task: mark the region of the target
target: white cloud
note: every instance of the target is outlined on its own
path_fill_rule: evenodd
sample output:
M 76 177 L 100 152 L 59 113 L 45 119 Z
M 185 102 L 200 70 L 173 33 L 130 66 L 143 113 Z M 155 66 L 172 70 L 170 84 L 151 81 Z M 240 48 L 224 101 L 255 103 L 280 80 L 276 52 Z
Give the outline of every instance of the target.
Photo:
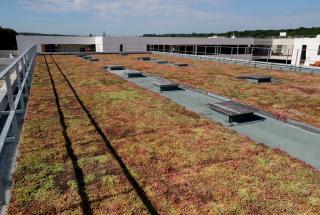
M 158 16 L 165 17 L 188 17 L 204 19 L 209 17 L 213 18 L 214 12 L 205 12 L 195 6 L 200 5 L 204 3 L 209 5 L 222 3 L 229 0 L 200 0 L 196 1 L 192 0 L 31 0 L 27 1 L 23 0 L 18 0 L 19 5 L 30 10 L 55 13 L 76 12 L 87 12 L 95 16 L 111 19 L 125 19 L 139 17 L 154 17 Z
M 269 5 L 277 4 L 277 0 L 270 0 L 269 4 L 260 1 L 253 5 L 251 0 L 150 0 L 13 0 L 15 6 L 23 9 L 22 14 L 17 14 L 13 11 L 12 19 L 5 18 L 5 20 L 19 23 L 26 32 L 30 28 L 40 32 L 46 32 L 80 34 L 90 32 L 98 34 L 104 29 L 114 35 L 139 35 L 145 33 L 161 33 L 222 32 L 236 30 L 280 28 L 319 25 L 317 21 L 320 17 L 319 9 L 319 5 L 307 5 L 301 3 L 286 4 L 282 2 L 277 9 Z M 41 11 L 32 16 L 28 16 L 30 11 Z M 299 17 L 298 14 L 305 14 Z M 37 25 L 33 25 L 36 20 Z M 26 25 L 28 22 L 33 24 Z M 72 15 L 71 19 L 68 15 Z

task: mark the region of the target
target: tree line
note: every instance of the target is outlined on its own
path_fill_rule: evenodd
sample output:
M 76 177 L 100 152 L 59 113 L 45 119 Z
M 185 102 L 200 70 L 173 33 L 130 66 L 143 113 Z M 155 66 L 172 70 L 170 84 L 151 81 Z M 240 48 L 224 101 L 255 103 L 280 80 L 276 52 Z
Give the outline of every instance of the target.
M 217 36 L 226 37 L 230 37 L 234 35 L 237 37 L 253 37 L 258 38 L 271 37 L 275 37 L 280 35 L 280 32 L 287 32 L 287 36 L 291 37 L 298 36 L 310 36 L 314 37 L 319 34 L 320 34 L 320 27 L 313 27 L 309 28 L 301 27 L 300 28 L 292 29 L 288 29 L 266 30 L 255 30 L 235 31 L 231 31 L 223 33 L 189 33 L 191 34 L 186 33 L 182 33 L 160 34 L 144 34 L 143 37 L 206 37 Z

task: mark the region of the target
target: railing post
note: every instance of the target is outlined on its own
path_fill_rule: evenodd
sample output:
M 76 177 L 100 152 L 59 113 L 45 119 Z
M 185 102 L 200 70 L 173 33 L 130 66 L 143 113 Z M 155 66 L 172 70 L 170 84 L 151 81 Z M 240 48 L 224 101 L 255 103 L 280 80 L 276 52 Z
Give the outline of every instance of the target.
M 28 67 L 26 63 L 25 57 L 23 57 L 22 63 L 21 67 L 22 65 L 22 70 L 23 80 L 26 80 L 26 84 L 24 86 L 25 96 L 28 96 L 28 86 L 27 82 L 28 82 L 26 75 L 27 73 Z
M 16 64 L 16 70 L 15 68 L 17 78 L 17 82 L 19 91 L 21 91 L 20 101 L 21 111 L 24 112 L 25 110 L 25 104 L 23 90 L 21 84 L 22 84 L 21 79 L 21 75 L 19 67 L 19 64 Z
M 286 68 L 288 66 L 288 62 L 289 54 L 289 49 L 287 49 L 286 63 Z
M 297 64 L 299 52 L 299 49 L 297 49 L 296 57 L 295 62 L 295 72 L 296 70 Z
M 27 72 L 28 70 L 30 74 L 31 73 L 33 68 L 32 69 L 34 61 L 31 61 L 30 61 L 28 65 L 26 65 L 27 69 Z M 28 82 L 28 88 L 26 89 L 29 89 L 31 85 L 31 80 L 32 76 L 31 75 L 27 73 L 28 74 L 26 78 L 27 78 Z M 33 56 L 30 56 L 31 59 L 32 60 Z
M 231 51 L 231 59 L 233 59 L 233 52 L 234 48 L 232 46 Z
M 13 131 L 14 136 L 17 141 L 18 137 L 18 127 L 17 123 L 15 107 L 14 102 L 14 98 L 13 93 L 12 86 L 10 78 L 10 72 L 9 72 L 5 75 L 5 79 L 7 90 L 7 97 L 9 105 L 10 111 L 10 112 L 14 112 L 14 114 L 11 127 Z
M 27 52 L 25 56 L 26 64 L 28 64 L 29 58 L 28 54 Z
M 1 168 L 0 170 L 0 205 L 5 205 L 6 203 L 5 189 L 4 180 Z

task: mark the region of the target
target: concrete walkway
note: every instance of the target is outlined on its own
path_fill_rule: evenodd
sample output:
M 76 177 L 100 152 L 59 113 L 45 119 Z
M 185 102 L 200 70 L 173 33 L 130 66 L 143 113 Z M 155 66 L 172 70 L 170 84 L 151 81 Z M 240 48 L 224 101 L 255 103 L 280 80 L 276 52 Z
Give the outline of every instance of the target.
M 155 82 L 159 80 L 167 80 L 154 76 L 150 76 L 135 78 L 127 78 L 126 74 L 124 74 L 130 70 L 122 70 L 118 71 L 108 71 L 138 85 L 143 88 L 150 90 L 170 99 L 180 105 L 191 111 L 192 111 L 221 124 L 239 133 L 247 136 L 254 140 L 258 143 L 262 143 L 267 146 L 274 148 L 278 148 L 286 152 L 292 156 L 307 163 L 320 170 L 320 135 L 273 118 L 265 114 L 258 112 L 254 114 L 265 118 L 262 120 L 246 123 L 237 124 L 237 123 L 230 124 L 225 116 L 216 112 L 211 110 L 207 105 L 209 103 L 216 103 L 226 101 L 228 101 L 228 99 L 216 96 L 214 94 L 209 95 L 193 90 L 182 87 L 185 90 L 171 91 L 166 91 L 160 92 L 159 88 L 153 84 Z

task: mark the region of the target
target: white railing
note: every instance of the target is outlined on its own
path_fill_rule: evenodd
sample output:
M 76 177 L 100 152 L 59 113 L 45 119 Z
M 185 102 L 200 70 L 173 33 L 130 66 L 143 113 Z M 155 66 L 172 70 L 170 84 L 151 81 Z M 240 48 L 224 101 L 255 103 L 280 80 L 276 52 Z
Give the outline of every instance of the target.
M 18 143 L 19 141 L 21 125 L 18 120 L 22 122 L 23 117 L 26 110 L 26 103 L 28 99 L 29 91 L 36 54 L 36 46 L 33 46 L 28 49 L 13 62 L 0 73 L 0 142 L 0 162 L 3 156 L 3 153 L 5 144 L 9 142 L 13 142 Z M 3 184 L 3 177 L 0 170 L 0 205 L 5 203 L 5 198 Z
M 166 55 L 170 55 L 185 58 L 190 58 L 203 60 L 219 62 L 219 63 L 236 64 L 262 68 L 269 69 L 275 69 L 273 70 L 287 71 L 304 72 L 311 73 L 320 73 L 320 68 L 308 66 L 297 66 L 289 64 L 279 63 L 268 62 L 256 61 L 252 60 L 240 59 L 224 57 L 219 57 L 208 55 L 203 55 L 185 54 L 179 53 L 165 52 L 153 51 L 151 52 L 155 54 Z

